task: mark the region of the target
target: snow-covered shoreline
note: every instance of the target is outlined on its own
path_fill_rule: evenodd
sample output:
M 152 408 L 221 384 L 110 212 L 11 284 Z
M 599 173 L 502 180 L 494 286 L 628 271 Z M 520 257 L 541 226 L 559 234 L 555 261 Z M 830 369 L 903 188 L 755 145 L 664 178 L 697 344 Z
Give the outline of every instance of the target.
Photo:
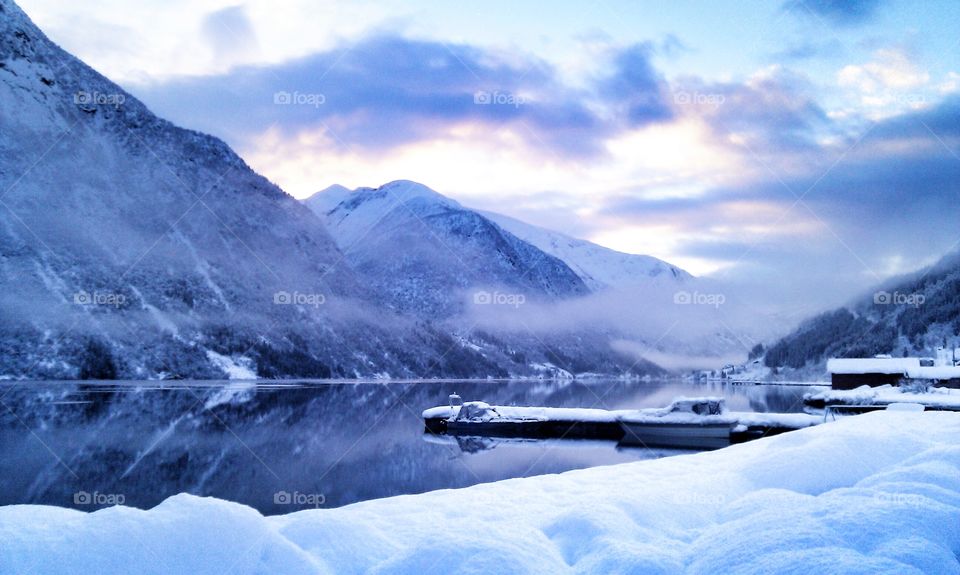
M 127 573 L 133 566 L 140 573 L 624 573 L 960 573 L 960 414 L 875 412 L 712 452 L 611 466 L 364 502 L 337 509 L 312 510 L 265 518 L 249 507 L 216 499 L 179 495 L 148 511 L 119 507 L 88 513 L 54 507 L 22 505 L 0 508 L 0 572 L 63 573 Z

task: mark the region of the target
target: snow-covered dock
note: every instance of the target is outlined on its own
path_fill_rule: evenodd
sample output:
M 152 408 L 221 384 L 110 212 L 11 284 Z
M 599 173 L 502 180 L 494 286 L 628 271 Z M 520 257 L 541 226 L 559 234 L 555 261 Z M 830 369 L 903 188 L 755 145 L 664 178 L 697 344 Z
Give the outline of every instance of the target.
M 960 411 L 960 391 L 942 387 L 931 387 L 928 391 L 915 393 L 890 385 L 885 385 L 873 387 L 866 385 L 854 389 L 846 390 L 832 390 L 804 395 L 804 403 L 810 407 L 820 409 L 827 408 L 839 412 L 847 411 L 860 412 L 885 409 L 888 405 L 896 403 L 913 403 L 923 405 L 926 410 Z
M 460 406 L 454 405 L 429 408 L 422 413 L 427 432 L 438 434 L 495 437 L 589 439 L 615 440 L 627 445 L 693 448 L 714 448 L 812 426 L 823 422 L 823 417 L 806 414 L 727 412 L 719 398 L 677 398 L 669 407 L 657 409 L 627 410 L 502 406 L 492 406 L 483 402 L 468 402 Z

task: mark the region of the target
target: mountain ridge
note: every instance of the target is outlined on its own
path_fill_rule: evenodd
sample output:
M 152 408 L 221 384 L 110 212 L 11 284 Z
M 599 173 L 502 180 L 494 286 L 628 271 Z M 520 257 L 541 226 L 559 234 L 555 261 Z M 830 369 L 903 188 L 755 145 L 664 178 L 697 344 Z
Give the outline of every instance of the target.
M 609 288 L 619 288 L 654 279 L 672 279 L 681 282 L 694 277 L 680 268 L 652 256 L 624 253 L 566 234 L 524 222 L 518 219 L 495 212 L 472 209 L 419 183 L 406 180 L 396 180 L 377 188 L 363 187 L 351 190 L 339 184 L 335 184 L 310 196 L 301 201 L 322 217 L 333 217 L 342 203 L 347 207 L 346 211 L 353 209 L 363 196 L 381 188 L 402 186 L 410 190 L 417 190 L 418 197 L 431 198 L 475 213 L 489 220 L 505 231 L 545 253 L 562 261 L 593 291 Z M 352 197 L 354 206 L 349 205 Z M 346 238 L 347 243 L 354 238 Z
M 158 118 L 127 92 L 51 42 L 12 1 L 0 0 L 0 222 L 0 372 L 0 379 L 95 379 L 220 378 L 249 375 L 264 377 L 511 377 L 568 375 L 579 370 L 618 374 L 663 373 L 649 362 L 638 362 L 611 349 L 603 334 L 588 335 L 587 331 L 555 337 L 502 337 L 427 314 L 405 314 L 385 306 L 368 276 L 355 270 L 314 212 L 254 171 L 224 142 Z M 493 260 L 508 276 L 530 264 L 535 270 L 525 285 L 548 296 L 586 292 L 576 275 L 546 257 L 538 268 L 534 251 L 502 237 Z M 454 222 L 460 238 L 484 237 L 473 228 L 483 223 L 468 217 Z
M 693 278 L 691 274 L 674 265 L 649 255 L 631 254 L 611 249 L 598 244 L 494 212 L 481 212 L 515 235 L 544 251 L 563 260 L 594 290 L 613 288 L 621 288 L 655 278 L 684 281 Z
M 325 223 L 349 261 L 364 277 L 372 279 L 376 289 L 386 297 L 397 310 L 452 316 L 462 313 L 474 291 L 510 290 L 512 295 L 535 299 L 550 299 L 585 295 L 590 292 L 577 275 L 563 262 L 511 234 L 483 215 L 421 184 L 406 180 L 396 180 L 375 188 L 359 188 L 342 197 L 342 188 L 333 189 L 341 201 L 331 208 L 328 200 L 316 195 L 304 201 Z
M 877 354 L 890 354 L 896 356 L 917 355 L 934 357 L 938 346 L 960 346 L 960 251 L 954 251 L 922 270 L 887 280 L 877 285 L 872 292 L 859 297 L 849 304 L 817 315 L 804 322 L 794 331 L 770 345 L 764 357 L 765 364 L 772 369 L 824 374 L 826 360 L 832 357 L 871 357 Z

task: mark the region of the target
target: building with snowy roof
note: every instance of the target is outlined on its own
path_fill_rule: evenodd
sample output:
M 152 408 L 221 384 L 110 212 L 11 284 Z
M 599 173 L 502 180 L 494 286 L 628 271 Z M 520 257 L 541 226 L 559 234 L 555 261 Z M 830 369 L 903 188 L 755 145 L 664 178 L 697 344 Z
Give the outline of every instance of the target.
M 960 366 L 944 363 L 940 361 L 947 356 L 938 353 L 938 359 L 909 357 L 905 358 L 878 357 L 870 358 L 834 358 L 827 361 L 827 369 L 831 376 L 832 389 L 853 389 L 863 385 L 876 386 L 889 384 L 896 385 L 905 380 L 927 381 L 945 387 L 960 388 Z

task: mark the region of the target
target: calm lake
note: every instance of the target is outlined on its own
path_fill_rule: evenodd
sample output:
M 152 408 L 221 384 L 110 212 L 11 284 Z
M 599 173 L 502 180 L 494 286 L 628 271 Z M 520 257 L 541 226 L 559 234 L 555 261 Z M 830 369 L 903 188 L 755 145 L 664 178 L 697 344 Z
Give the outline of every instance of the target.
M 36 503 L 93 510 L 115 502 L 146 509 L 179 492 L 213 496 L 249 505 L 268 515 L 317 506 L 333 507 L 370 499 L 672 455 L 683 452 L 662 449 L 618 448 L 615 442 L 561 440 L 516 442 L 424 436 L 421 410 L 446 403 L 450 393 L 495 404 L 620 409 L 666 406 L 675 396 L 723 396 L 734 411 L 802 412 L 802 395 L 813 388 L 801 386 L 752 386 L 674 381 L 431 381 L 379 383 L 274 381 L 246 384 L 219 382 L 0 382 L 0 505 Z

